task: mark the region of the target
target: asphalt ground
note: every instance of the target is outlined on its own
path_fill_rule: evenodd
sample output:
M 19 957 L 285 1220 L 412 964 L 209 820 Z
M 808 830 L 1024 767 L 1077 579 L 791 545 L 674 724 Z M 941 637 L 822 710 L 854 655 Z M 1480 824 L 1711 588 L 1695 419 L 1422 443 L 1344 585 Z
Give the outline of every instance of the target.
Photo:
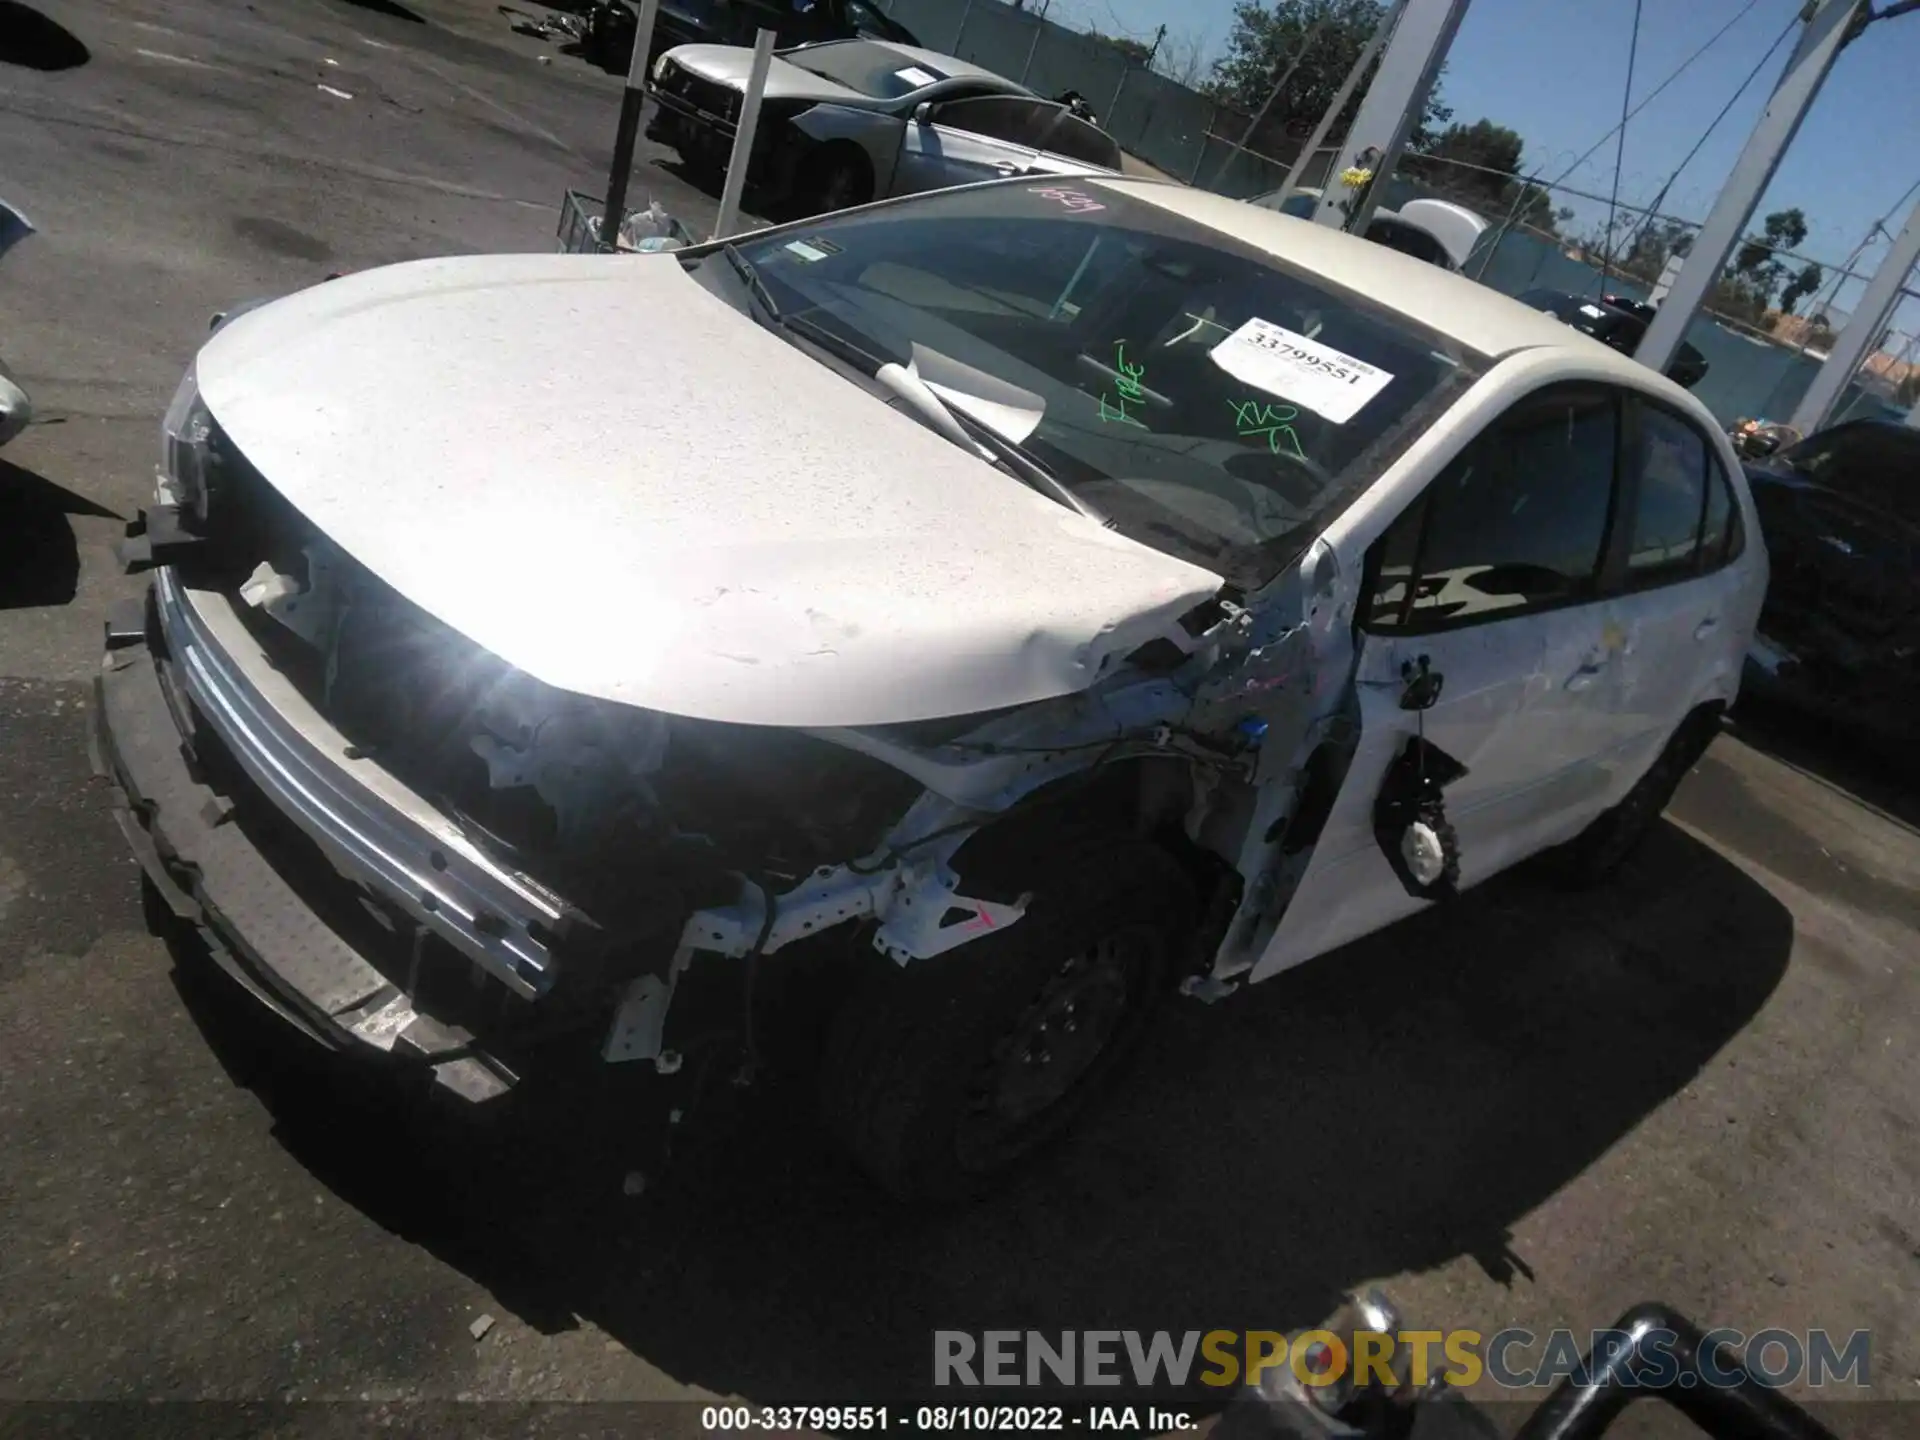
M 999 1197 L 958 1214 L 904 1213 L 885 1204 L 820 1142 L 799 1093 L 760 1094 L 680 1176 L 631 1198 L 610 1172 L 467 1146 L 299 1047 L 148 926 L 138 881 L 85 752 L 101 615 L 140 583 L 117 574 L 110 546 L 150 489 L 159 415 L 214 310 L 346 269 L 454 251 L 551 249 L 561 192 L 604 183 L 619 82 L 508 26 L 538 8 L 449 0 L 0 1 L 0 187 L 42 230 L 0 264 L 0 345 L 44 417 L 0 457 L 0 1401 L 343 1402 L 333 1407 L 83 1411 L 92 1434 L 129 1422 L 199 1434 L 353 1430 L 411 1414 L 453 1433 L 624 1423 L 639 1414 L 697 1429 L 697 1410 L 542 1410 L 549 1401 L 660 1402 L 717 1396 L 849 1404 L 925 1396 L 935 1329 L 1294 1329 L 1321 1317 L 1347 1285 L 1383 1279 L 1411 1318 L 1432 1327 L 1591 1329 L 1649 1298 L 1716 1325 L 1873 1332 L 1870 1408 L 1827 1411 L 1843 1433 L 1920 1433 L 1920 982 L 1920 809 L 1911 786 L 1854 767 L 1843 736 L 1742 724 L 1701 762 L 1646 850 L 1615 886 L 1570 900 L 1513 876 L 1216 1007 L 1176 1005 L 1111 1105 Z M 635 184 L 698 228 L 714 208 L 643 143 Z M 413 1410 L 463 1399 L 532 1405 Z

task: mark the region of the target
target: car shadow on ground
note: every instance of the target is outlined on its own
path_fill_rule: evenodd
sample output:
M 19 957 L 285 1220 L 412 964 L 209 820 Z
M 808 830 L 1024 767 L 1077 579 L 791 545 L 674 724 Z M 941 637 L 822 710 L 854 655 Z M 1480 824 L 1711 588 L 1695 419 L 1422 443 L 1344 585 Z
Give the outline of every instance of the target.
M 77 544 L 68 517 L 74 515 L 121 519 L 112 511 L 63 488 L 35 472 L 0 459 L 0 609 L 68 604 L 77 592 L 80 565 Z
M 81 67 L 91 59 L 89 47 L 72 32 L 32 7 L 14 0 L 0 0 L 0 63 L 42 71 L 58 71 Z
M 807 1119 L 803 1086 L 778 1090 L 640 1199 L 623 1196 L 617 1168 L 599 1169 L 552 1138 L 546 1154 L 503 1155 L 446 1124 L 400 1123 L 379 1085 L 302 1054 L 285 1032 L 184 953 L 176 974 L 189 1007 L 228 1069 L 271 1108 L 277 1140 L 345 1202 L 468 1274 L 528 1325 L 552 1333 L 588 1320 L 678 1381 L 765 1402 L 926 1398 L 934 1329 L 1290 1329 L 1325 1315 L 1346 1286 L 1469 1256 L 1498 1279 L 1529 1273 L 1512 1228 L 1685 1085 L 1752 1019 L 1783 976 L 1793 942 L 1790 913 L 1738 868 L 1673 825 L 1663 823 L 1625 874 L 1608 887 L 1571 896 L 1514 874 L 1212 1008 L 1182 1002 L 1169 1009 L 1137 1068 L 1079 1134 L 984 1203 L 943 1213 L 893 1207 L 831 1153 Z M 590 1124 L 611 1135 L 623 1121 L 600 1114 Z M 1434 1325 L 1484 1318 L 1429 1316 Z

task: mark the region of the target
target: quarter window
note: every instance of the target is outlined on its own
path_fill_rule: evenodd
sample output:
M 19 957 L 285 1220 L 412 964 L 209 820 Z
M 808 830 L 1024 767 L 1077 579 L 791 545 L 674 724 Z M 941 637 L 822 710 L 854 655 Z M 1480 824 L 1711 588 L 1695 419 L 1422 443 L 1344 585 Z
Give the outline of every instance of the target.
M 1121 169 L 1122 159 L 1117 143 L 1103 131 L 1067 111 L 1064 107 L 1060 107 L 1050 116 L 1042 116 L 1041 149 L 1083 163 L 1116 170 Z
M 1699 428 L 1676 414 L 1642 402 L 1636 460 L 1634 518 L 1627 558 L 1626 587 L 1635 589 L 1687 579 L 1729 563 L 1743 551 L 1744 537 L 1729 478 Z
M 1619 406 L 1613 393 L 1582 386 L 1550 389 L 1512 409 L 1463 452 L 1378 541 L 1367 621 L 1369 628 L 1423 632 L 1512 617 L 1593 598 L 1608 531 L 1618 444 Z
M 1697 569 L 1707 494 L 1707 446 L 1697 431 L 1681 419 L 1664 411 L 1644 407 L 1641 413 L 1634 522 L 1627 562 L 1629 587 L 1636 588 L 1690 575 Z

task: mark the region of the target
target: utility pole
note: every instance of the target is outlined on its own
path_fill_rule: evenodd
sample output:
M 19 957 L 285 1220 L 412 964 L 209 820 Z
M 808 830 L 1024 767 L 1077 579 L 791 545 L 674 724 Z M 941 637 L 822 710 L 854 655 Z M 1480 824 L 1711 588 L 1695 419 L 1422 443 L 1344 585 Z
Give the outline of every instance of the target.
M 1788 422 L 1804 436 L 1823 426 L 1887 323 L 1920 256 L 1920 200 L 1916 202 L 1904 226 L 1866 288 L 1851 319 L 1834 342 L 1829 353 Z
M 1867 0 L 1809 0 L 1803 11 L 1804 29 L 1767 106 L 1726 181 L 1713 208 L 1634 354 L 1647 367 L 1665 373 L 1688 329 L 1742 235 L 1760 199 L 1846 42 L 1867 18 Z
M 1338 155 L 1314 215 L 1315 223 L 1363 234 L 1377 204 L 1381 188 L 1396 167 L 1417 116 L 1423 112 L 1436 77 L 1468 5 L 1468 0 L 1408 0 L 1383 54 L 1373 80 Z M 1353 168 L 1371 169 L 1373 180 L 1356 192 L 1348 210 L 1343 208 L 1339 177 Z

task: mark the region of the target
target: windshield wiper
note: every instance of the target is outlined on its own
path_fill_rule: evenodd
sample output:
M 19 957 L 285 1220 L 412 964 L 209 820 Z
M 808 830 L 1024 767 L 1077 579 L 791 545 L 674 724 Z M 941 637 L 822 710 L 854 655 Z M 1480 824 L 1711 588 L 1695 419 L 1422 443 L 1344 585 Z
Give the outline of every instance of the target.
M 1101 525 L 1112 527 L 1107 517 L 1074 493 L 1045 465 L 1024 447 L 964 410 L 948 405 L 948 411 L 975 442 L 993 453 L 996 459 L 1029 485 Z
M 720 252 L 737 275 L 766 313 L 767 320 L 775 324 L 784 324 L 780 309 L 756 268 L 739 250 L 735 244 L 729 242 L 720 246 Z
M 973 416 L 948 404 L 920 381 L 908 397 L 918 408 L 931 405 L 942 419 L 986 451 L 1024 483 L 1101 525 L 1111 525 L 1107 518 L 1077 496 L 1030 452 Z M 753 264 L 731 242 L 720 246 L 720 252 L 763 310 L 765 322 L 827 352 L 900 394 L 901 387 L 893 382 L 888 363 L 840 335 L 801 316 L 784 316 Z

